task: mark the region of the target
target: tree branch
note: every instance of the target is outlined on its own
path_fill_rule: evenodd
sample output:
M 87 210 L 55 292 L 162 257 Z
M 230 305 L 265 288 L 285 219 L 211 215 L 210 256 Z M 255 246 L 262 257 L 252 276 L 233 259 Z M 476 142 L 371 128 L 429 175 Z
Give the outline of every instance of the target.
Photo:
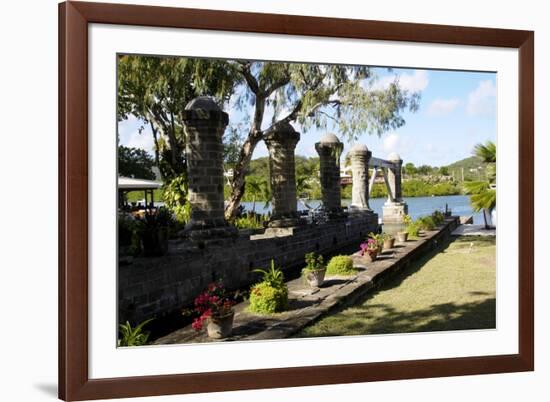
M 253 93 L 257 96 L 259 95 L 260 91 L 258 83 L 256 79 L 252 74 L 250 70 L 250 63 L 246 62 L 239 62 L 240 66 L 239 70 L 245 79 L 249 87 Z

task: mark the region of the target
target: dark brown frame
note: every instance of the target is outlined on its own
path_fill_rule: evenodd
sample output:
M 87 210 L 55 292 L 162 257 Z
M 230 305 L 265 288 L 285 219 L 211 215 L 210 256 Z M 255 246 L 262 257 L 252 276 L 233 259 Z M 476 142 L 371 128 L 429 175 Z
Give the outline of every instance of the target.
M 527 31 L 357 20 L 145 6 L 75 2 L 59 4 L 59 398 L 66 400 L 75 400 L 207 392 L 419 378 L 527 371 L 534 371 L 534 149 L 534 32 Z M 88 23 L 98 23 L 267 33 L 350 38 L 519 48 L 519 219 L 522 230 L 519 239 L 519 354 L 507 355 L 304 367 L 101 379 L 88 379 L 88 69 Z

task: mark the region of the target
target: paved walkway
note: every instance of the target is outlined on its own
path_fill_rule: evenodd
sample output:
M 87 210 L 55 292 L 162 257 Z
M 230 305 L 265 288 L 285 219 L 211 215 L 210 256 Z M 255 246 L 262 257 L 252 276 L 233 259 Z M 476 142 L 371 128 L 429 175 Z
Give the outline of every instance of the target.
M 440 239 L 449 236 L 451 231 L 456 227 L 458 218 L 449 218 L 444 226 L 434 231 L 426 232 L 421 239 L 400 244 L 391 250 L 385 251 L 375 262 L 365 265 L 354 255 L 354 266 L 359 270 L 356 275 L 346 277 L 340 276 L 333 276 L 327 277 L 324 285 L 320 288 L 311 288 L 300 278 L 287 282 L 289 293 L 289 309 L 285 312 L 264 316 L 255 314 L 248 311 L 248 301 L 236 305 L 232 336 L 222 340 L 214 340 L 207 337 L 205 331 L 197 332 L 189 325 L 155 341 L 154 344 L 170 344 L 249 340 L 277 339 L 289 337 L 306 326 L 333 310 L 338 305 L 351 305 L 362 297 L 388 274 L 404 267 L 412 260 L 418 258 L 428 250 L 436 246 Z
M 467 225 L 461 225 L 456 228 L 452 233 L 453 236 L 496 236 L 496 229 L 485 229 L 485 226 L 483 225 L 465 224 Z

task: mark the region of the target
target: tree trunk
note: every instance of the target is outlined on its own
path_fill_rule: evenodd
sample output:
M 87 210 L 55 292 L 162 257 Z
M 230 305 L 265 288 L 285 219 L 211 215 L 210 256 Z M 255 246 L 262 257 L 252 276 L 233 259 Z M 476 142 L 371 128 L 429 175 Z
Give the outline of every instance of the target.
M 225 218 L 229 220 L 234 217 L 245 190 L 245 179 L 248 168 L 249 167 L 253 152 L 256 146 L 262 137 L 260 133 L 250 134 L 244 143 L 237 163 L 234 169 L 234 173 L 231 184 L 231 194 L 225 209 Z

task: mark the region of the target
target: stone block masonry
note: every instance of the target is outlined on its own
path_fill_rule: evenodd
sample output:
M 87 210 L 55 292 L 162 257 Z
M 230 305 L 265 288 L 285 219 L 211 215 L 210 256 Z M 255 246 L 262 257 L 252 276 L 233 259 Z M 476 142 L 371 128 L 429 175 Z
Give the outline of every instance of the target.
M 306 225 L 289 228 L 269 228 L 262 234 L 252 235 L 241 232 L 240 236 L 224 238 L 213 238 L 199 243 L 186 240 L 171 244 L 169 254 L 163 257 L 151 258 L 136 258 L 131 264 L 119 266 L 118 284 L 119 288 L 119 321 L 136 323 L 149 318 L 175 312 L 191 304 L 193 300 L 210 282 L 221 279 L 228 288 L 235 289 L 246 287 L 259 279 L 258 274 L 251 271 L 257 268 L 268 268 L 272 258 L 278 266 L 285 270 L 300 267 L 304 262 L 304 255 L 309 252 L 318 252 L 328 255 L 335 254 L 344 249 L 356 246 L 372 231 L 376 231 L 378 224 L 378 216 L 373 213 L 354 216 L 344 220 L 333 221 L 320 225 Z
M 235 306 L 235 315 L 232 334 L 229 338 L 218 340 L 208 338 L 204 332 L 197 332 L 188 325 L 156 340 L 154 344 L 170 344 L 256 340 L 278 339 L 291 337 L 305 327 L 343 307 L 356 305 L 394 274 L 406 269 L 410 263 L 421 258 L 432 249 L 438 248 L 458 225 L 458 217 L 447 218 L 445 224 L 433 231 L 426 232 L 421 239 L 400 244 L 390 251 L 386 251 L 374 262 L 365 264 L 358 255 L 353 255 L 354 265 L 358 270 L 357 274 L 352 276 L 330 276 L 321 288 L 312 289 L 300 278 L 288 281 L 289 297 L 289 310 L 271 315 L 258 315 L 248 311 L 248 301 Z

